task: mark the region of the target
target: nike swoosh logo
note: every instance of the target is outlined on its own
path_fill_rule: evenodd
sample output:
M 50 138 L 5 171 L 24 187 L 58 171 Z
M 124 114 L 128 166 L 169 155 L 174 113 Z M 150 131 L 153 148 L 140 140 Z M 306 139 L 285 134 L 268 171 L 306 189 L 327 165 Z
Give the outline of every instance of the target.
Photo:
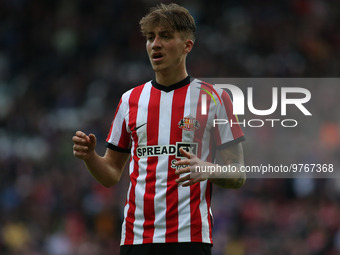
M 137 127 L 134 127 L 135 132 L 136 131 L 140 128 L 147 124 L 148 123 L 145 123 Z

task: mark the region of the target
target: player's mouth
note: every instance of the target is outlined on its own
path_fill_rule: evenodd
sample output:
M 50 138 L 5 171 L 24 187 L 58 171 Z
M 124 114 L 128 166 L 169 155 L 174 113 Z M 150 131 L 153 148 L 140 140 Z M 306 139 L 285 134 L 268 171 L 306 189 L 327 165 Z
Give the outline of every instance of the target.
M 157 53 L 153 53 L 152 56 L 153 61 L 156 62 L 161 61 L 163 58 L 163 54 L 159 52 L 155 52 Z

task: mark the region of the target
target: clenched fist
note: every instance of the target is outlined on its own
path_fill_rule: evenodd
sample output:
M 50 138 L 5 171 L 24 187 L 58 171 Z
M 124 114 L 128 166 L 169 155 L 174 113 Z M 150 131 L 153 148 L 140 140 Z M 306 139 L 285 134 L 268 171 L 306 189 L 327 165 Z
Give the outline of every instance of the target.
M 94 134 L 90 134 L 88 137 L 84 132 L 80 131 L 77 131 L 75 135 L 72 139 L 74 143 L 73 148 L 73 154 L 80 159 L 84 160 L 89 159 L 89 158 L 94 151 L 96 147 L 96 138 Z

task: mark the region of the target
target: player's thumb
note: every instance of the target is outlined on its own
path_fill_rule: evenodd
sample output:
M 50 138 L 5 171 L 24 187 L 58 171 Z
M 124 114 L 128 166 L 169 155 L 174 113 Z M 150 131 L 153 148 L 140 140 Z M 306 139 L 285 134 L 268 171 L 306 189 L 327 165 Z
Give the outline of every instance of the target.
M 183 156 L 187 158 L 190 158 L 190 153 L 186 151 L 182 148 L 180 148 L 180 152 L 182 155 Z
M 95 144 L 96 142 L 96 138 L 94 134 L 89 134 L 90 142 L 91 144 Z

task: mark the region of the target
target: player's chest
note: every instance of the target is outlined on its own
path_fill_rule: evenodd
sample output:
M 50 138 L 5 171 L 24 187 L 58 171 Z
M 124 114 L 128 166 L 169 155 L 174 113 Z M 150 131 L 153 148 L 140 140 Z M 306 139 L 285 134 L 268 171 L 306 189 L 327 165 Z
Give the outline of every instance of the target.
M 158 144 L 161 142 L 167 144 L 174 140 L 179 141 L 192 140 L 191 138 L 196 131 L 204 132 L 211 128 L 208 124 L 208 116 L 202 116 L 197 109 L 200 109 L 198 104 L 184 95 L 177 95 L 173 93 L 164 93 L 156 97 L 146 98 L 130 104 L 130 106 L 127 123 L 133 140 L 142 143 L 147 143 Z

